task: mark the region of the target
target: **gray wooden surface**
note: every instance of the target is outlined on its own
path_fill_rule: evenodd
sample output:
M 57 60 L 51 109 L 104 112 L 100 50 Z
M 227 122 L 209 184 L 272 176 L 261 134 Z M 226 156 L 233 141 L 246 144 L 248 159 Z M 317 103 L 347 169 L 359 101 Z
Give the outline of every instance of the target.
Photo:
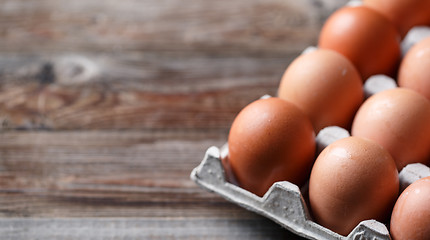
M 288 239 L 297 237 L 270 221 L 245 210 L 197 187 L 189 178 L 190 172 L 202 159 L 206 149 L 213 145 L 220 146 L 226 141 L 229 127 L 235 116 L 246 104 L 265 94 L 274 94 L 285 67 L 307 46 L 315 44 L 322 23 L 333 10 L 344 4 L 346 0 L 222 0 L 218 1 L 200 0 L 103 0 L 54 1 L 0 0 L 0 239 Z

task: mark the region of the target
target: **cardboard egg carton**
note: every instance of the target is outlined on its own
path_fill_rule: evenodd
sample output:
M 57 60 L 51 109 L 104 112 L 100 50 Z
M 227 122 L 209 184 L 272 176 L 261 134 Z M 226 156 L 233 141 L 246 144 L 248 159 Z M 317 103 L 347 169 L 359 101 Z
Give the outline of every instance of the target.
M 298 235 L 309 239 L 346 240 L 366 239 L 383 240 L 387 240 L 391 239 L 387 228 L 384 224 L 374 220 L 366 220 L 359 223 L 351 232 L 348 236 L 343 236 L 328 229 L 313 221 L 303 196 L 306 190 L 305 188 L 301 190 L 298 186 L 287 181 L 283 181 L 274 183 L 264 196 L 260 197 L 226 180 L 226 172 L 223 167 L 221 160 L 227 153 L 227 144 L 220 149 L 214 146 L 208 149 L 200 165 L 193 170 L 190 178 L 203 188 L 215 193 L 236 204 L 248 210 L 269 218 L 283 227 Z M 415 181 L 423 177 L 430 176 L 430 169 L 422 164 L 417 163 L 407 165 L 399 174 L 400 185 L 402 190 Z M 317 147 L 317 151 L 321 151 L 329 144 L 339 139 L 350 136 L 347 131 L 339 127 L 329 127 L 322 130 L 316 137 Z
M 403 40 L 401 44 L 401 49 L 403 57 L 411 47 L 416 43 L 425 38 L 430 37 L 430 27 L 428 26 L 416 26 L 411 29 L 407 34 Z
M 366 220 L 359 223 L 347 236 L 343 236 L 329 229 L 324 227 L 313 221 L 305 201 L 303 195 L 307 193 L 307 185 L 301 189 L 296 185 L 287 181 L 275 182 L 262 198 L 246 190 L 239 187 L 232 176 L 231 172 L 223 168 L 222 161 L 228 154 L 228 147 L 226 143 L 221 149 L 213 146 L 208 149 L 201 163 L 191 173 L 191 179 L 203 188 L 215 193 L 236 204 L 248 210 L 269 218 L 283 227 L 298 235 L 309 239 L 346 240 L 366 239 L 383 240 L 387 240 L 391 239 L 387 227 L 382 223 L 375 220 Z M 430 176 L 430 168 L 420 163 L 408 164 L 399 174 L 400 191 L 402 191 L 413 182 L 424 177 Z M 318 154 L 328 145 L 337 140 L 351 136 L 349 132 L 342 128 L 335 126 L 331 126 L 321 130 L 316 137 L 316 150 Z M 380 91 L 397 87 L 395 81 L 391 78 L 384 75 L 375 75 L 368 79 L 363 87 L 366 98 Z M 308 48 L 303 54 L 310 51 L 315 48 Z M 267 98 L 271 96 L 266 95 L 261 98 Z

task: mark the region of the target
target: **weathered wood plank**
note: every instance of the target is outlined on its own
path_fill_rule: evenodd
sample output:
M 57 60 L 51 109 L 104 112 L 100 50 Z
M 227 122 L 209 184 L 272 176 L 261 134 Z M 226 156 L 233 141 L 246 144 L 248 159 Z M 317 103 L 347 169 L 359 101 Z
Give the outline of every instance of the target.
M 190 170 L 198 165 L 204 154 L 205 149 L 211 145 L 222 145 L 227 135 L 218 131 L 152 131 L 103 131 L 61 132 L 5 132 L 0 135 L 0 234 L 3 239 L 26 239 L 30 236 L 36 239 L 80 239 L 83 235 L 96 239 L 265 239 L 289 238 L 294 236 L 270 221 L 245 210 L 197 187 L 189 178 Z
M 344 0 L 311 0 L 301 1 L 287 0 L 253 1 L 227 0 L 217 1 L 189 0 L 185 3 L 177 0 L 113 1 L 65 1 L 43 0 L 33 4 L 23 0 L 13 1 L 2 0 L 0 5 L 0 122 L 3 129 L 108 129 L 195 128 L 228 129 L 234 116 L 248 103 L 264 94 L 275 94 L 279 80 L 286 66 L 305 47 L 314 43 L 320 27 L 327 15 L 346 1 Z
M 150 51 L 142 53 L 106 53 L 94 54 L 82 52 L 69 53 L 65 52 L 59 52 L 54 54 L 38 53 L 38 55 L 6 53 L 0 55 L 0 82 L 2 86 L 14 84 L 35 83 L 43 85 L 55 84 L 59 87 L 103 85 L 106 88 L 116 90 L 143 90 L 158 93 L 190 93 L 198 91 L 225 89 L 252 84 L 261 84 L 275 80 L 279 81 L 280 76 L 287 65 L 297 54 L 283 54 L 264 56 L 242 55 L 226 53 L 215 56 L 209 56 L 205 53 L 184 52 L 180 53 Z
M 194 218 L 190 219 L 172 218 L 167 219 L 117 218 L 104 219 L 92 218 L 86 218 L 36 219 L 24 219 L 20 218 L 0 219 L 0 234 L 4 240 L 35 239 L 42 239 L 46 240 L 57 239 L 77 239 L 106 240 L 113 239 L 117 240 L 130 239 L 158 239 L 162 240 L 175 239 L 213 239 L 240 240 L 247 239 L 251 240 L 268 239 L 302 239 L 288 232 L 269 220 L 260 218 L 235 220 L 231 219 L 210 218 L 206 219 Z
M 229 127 L 233 118 L 243 106 L 265 94 L 275 94 L 279 80 L 287 64 L 294 57 L 260 57 L 250 58 L 235 56 L 229 56 L 209 58 L 198 54 L 185 55 L 159 54 L 154 55 L 136 54 L 127 54 L 108 57 L 101 55 L 39 55 L 35 56 L 7 54 L 0 56 L 0 113 L 3 129 L 26 128 L 36 129 L 40 128 L 55 129 L 76 129 L 185 128 L 216 128 L 225 129 Z
M 65 216 L 97 216 L 101 217 L 128 216 L 176 217 L 181 216 L 226 216 L 234 212 L 239 215 L 243 215 L 244 211 L 216 196 L 200 189 L 188 178 L 192 169 L 197 166 L 203 157 L 206 148 L 212 145 L 221 146 L 225 140 L 225 135 L 217 132 L 173 132 L 169 135 L 167 131 L 159 132 L 128 132 L 106 131 L 104 132 L 7 132 L 0 134 L 0 216 L 41 216 L 46 217 Z
M 195 0 L 146 0 L 142 1 L 130 0 L 119 1 L 111 0 L 82 0 L 68 1 L 42 0 L 35 2 L 29 2 L 25 0 L 1 0 L 0 5 L 0 52 L 32 52 L 65 50 L 104 51 L 118 51 L 151 49 L 175 51 L 181 50 L 190 51 L 200 50 L 216 52 L 222 49 L 229 51 L 286 52 L 295 51 L 314 42 L 323 20 L 334 9 L 345 3 L 347 0 L 308 0 L 304 1 L 288 0 L 250 0 L 245 3 L 240 0 L 221 0 L 217 1 Z
M 42 86 L 38 84 L 30 84 L 3 87 L 0 91 L 0 113 L 1 129 L 53 129 L 57 130 L 68 129 L 173 129 L 217 129 L 224 131 L 229 128 L 233 119 L 244 106 L 265 94 L 276 94 L 276 87 L 269 83 L 267 84 L 258 84 L 227 89 L 191 92 L 187 94 L 183 93 L 155 93 L 150 91 L 130 90 L 125 91 L 105 89 L 101 86 L 63 87 L 55 85 Z

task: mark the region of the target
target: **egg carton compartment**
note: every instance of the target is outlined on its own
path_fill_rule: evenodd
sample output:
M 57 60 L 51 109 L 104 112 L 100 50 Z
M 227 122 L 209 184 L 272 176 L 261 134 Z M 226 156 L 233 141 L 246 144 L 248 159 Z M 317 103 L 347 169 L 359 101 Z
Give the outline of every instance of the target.
M 283 227 L 300 236 L 310 239 L 350 240 L 363 239 L 386 240 L 391 239 L 387 227 L 382 223 L 375 220 L 366 220 L 359 223 L 347 236 L 343 236 L 328 229 L 313 221 L 303 196 L 302 192 L 298 186 L 287 181 L 283 181 L 274 183 L 264 196 L 260 197 L 226 180 L 228 175 L 222 164 L 222 158 L 227 155 L 227 144 L 220 148 L 213 146 L 208 149 L 201 163 L 191 173 L 190 178 L 200 186 L 205 189 L 215 193 L 236 204 L 248 210 L 269 218 Z M 410 164 L 403 169 L 399 175 L 400 182 L 403 189 L 413 182 L 423 177 L 430 176 L 430 169 L 426 166 L 422 164 Z M 316 138 L 317 144 L 317 151 L 321 151 L 329 144 L 341 138 L 348 137 L 349 133 L 345 130 L 339 127 L 328 127 L 319 132 Z
M 422 40 L 425 38 L 430 37 L 430 27 L 428 26 L 418 26 L 414 27 L 410 30 L 409 31 L 401 43 L 401 47 L 402 55 L 403 57 L 413 45 Z

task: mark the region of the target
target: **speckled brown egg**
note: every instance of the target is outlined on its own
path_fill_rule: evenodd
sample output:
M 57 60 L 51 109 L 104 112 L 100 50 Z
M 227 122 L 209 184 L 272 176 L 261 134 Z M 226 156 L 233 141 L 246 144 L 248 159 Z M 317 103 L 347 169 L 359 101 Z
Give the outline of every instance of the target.
M 278 96 L 293 103 L 301 109 L 311 120 L 316 134 L 320 130 L 325 127 L 334 125 L 349 129 L 353 118 L 363 99 L 362 79 L 353 64 L 344 56 L 332 50 L 319 49 L 309 53 L 303 54 L 293 61 L 286 70 L 281 81 L 278 91 Z
M 428 240 L 430 237 L 430 176 L 416 181 L 404 190 L 398 199 L 393 210 L 390 225 L 390 233 L 393 240 Z
M 376 74 L 383 74 L 393 76 L 396 71 L 400 57 L 400 36 L 393 23 L 381 14 L 370 8 L 363 6 L 358 6 L 354 7 L 344 7 L 338 10 L 330 16 L 322 28 L 319 39 L 319 47 L 334 50 L 346 56 L 356 67 L 362 76 L 364 81 L 369 77 Z
M 400 170 L 409 163 L 418 163 L 428 164 L 428 160 L 430 155 L 430 102 L 423 96 L 412 90 L 403 88 L 394 89 L 383 91 L 374 95 L 365 101 L 358 111 L 354 119 L 352 127 L 352 135 L 370 139 L 378 143 L 390 152 L 396 162 L 398 169 Z
M 315 147 L 315 135 L 310 121 L 302 111 L 293 104 L 279 98 L 269 98 L 255 101 L 244 108 L 235 119 L 230 130 L 228 141 L 228 148 L 229 152 L 228 157 L 229 164 L 233 173 L 241 187 L 262 197 L 273 183 L 279 181 L 289 181 L 300 186 L 305 182 L 309 175 L 311 167 L 314 161 Z
M 395 24 L 395 25 L 403 37 L 413 26 L 422 25 L 426 25 L 430 24 L 430 1 L 426 0 L 363 0 L 364 4 L 374 9 L 382 14 Z
M 399 68 L 398 78 L 398 82 L 399 86 L 411 89 L 423 95 L 430 101 L 430 37 L 427 37 L 414 45 L 407 53 L 403 59 Z M 429 17 L 430 15 L 430 8 L 429 10 Z
M 381 146 L 373 141 L 357 137 L 349 137 L 337 141 L 329 145 L 318 157 L 311 172 L 309 186 L 309 197 L 311 209 L 316 222 L 342 235 L 348 235 L 357 224 L 364 220 L 375 219 L 380 221 L 384 220 L 389 215 L 398 194 L 399 184 L 397 168 L 393 159 L 387 151 Z

